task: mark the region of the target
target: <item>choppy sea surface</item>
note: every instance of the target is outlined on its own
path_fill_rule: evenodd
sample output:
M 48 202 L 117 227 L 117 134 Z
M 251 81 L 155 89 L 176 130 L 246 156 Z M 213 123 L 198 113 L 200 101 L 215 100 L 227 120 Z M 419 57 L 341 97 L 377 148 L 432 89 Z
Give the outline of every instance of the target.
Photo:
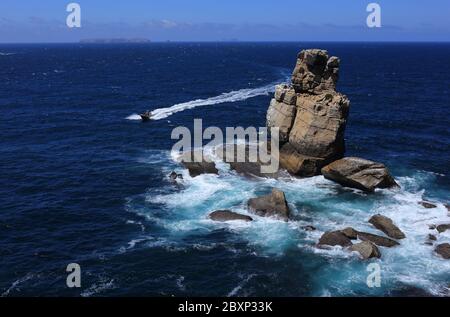
M 450 223 L 444 203 L 450 203 L 450 103 L 450 44 L 324 43 L 157 43 L 144 45 L 0 45 L 0 295 L 5 296 L 320 296 L 370 296 L 449 295 L 450 261 L 439 258 L 425 242 L 430 231 L 429 224 Z M 203 175 L 193 179 L 173 160 L 171 130 L 178 126 L 192 127 L 194 118 L 203 118 L 203 126 L 264 126 L 266 112 L 275 84 L 286 81 L 295 64 L 297 52 L 305 48 L 323 48 L 342 58 L 338 91 L 348 95 L 352 103 L 346 134 L 347 154 L 385 163 L 401 185 L 400 190 L 381 190 L 371 195 L 341 187 L 320 176 L 306 179 L 250 179 L 241 177 L 219 162 L 219 175 Z M 377 234 L 367 221 L 376 212 L 391 217 L 407 236 L 397 248 L 381 248 L 382 259 L 362 261 L 355 255 L 339 249 L 319 250 L 314 246 L 323 232 L 348 226 Z M 270 191 L 273 186 L 285 191 L 295 218 L 289 223 L 258 217 L 251 223 L 214 223 L 206 218 L 210 210 L 229 209 L 244 213 L 247 199 Z M 82 288 L 66 288 L 66 265 L 73 262 L 80 264 L 82 272 Z M 366 283 L 369 263 L 378 263 L 381 268 L 381 287 L 369 288 Z M 135 115 L 147 109 L 155 111 L 157 121 L 142 124 Z M 174 170 L 183 174 L 185 179 L 176 187 L 166 176 Z M 427 210 L 417 203 L 424 199 L 436 202 L 437 208 Z M 438 243 L 450 242 L 448 231 L 438 235 Z M 313 224 L 318 230 L 308 233 L 300 227 Z

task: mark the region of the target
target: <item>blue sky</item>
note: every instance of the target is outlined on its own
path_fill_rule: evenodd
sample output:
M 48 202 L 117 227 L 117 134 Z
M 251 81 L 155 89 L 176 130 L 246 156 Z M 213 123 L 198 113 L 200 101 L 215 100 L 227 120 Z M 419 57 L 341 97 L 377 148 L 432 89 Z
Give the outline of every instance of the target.
M 73 1 L 57 0 L 0 0 L 0 42 L 72 42 L 88 38 L 146 38 L 156 41 L 219 41 L 230 40 L 253 41 L 441 41 L 450 41 L 450 1 L 446 0 L 339 0 L 323 0 L 319 1 L 303 0 L 168 0 L 161 1 L 151 0 L 77 0 Z M 366 6 L 371 2 L 380 3 L 382 10 L 382 27 L 369 29 L 366 25 Z M 69 2 L 78 2 L 81 7 L 81 19 L 82 27 L 78 29 L 69 29 L 65 23 L 68 14 L 65 9 Z

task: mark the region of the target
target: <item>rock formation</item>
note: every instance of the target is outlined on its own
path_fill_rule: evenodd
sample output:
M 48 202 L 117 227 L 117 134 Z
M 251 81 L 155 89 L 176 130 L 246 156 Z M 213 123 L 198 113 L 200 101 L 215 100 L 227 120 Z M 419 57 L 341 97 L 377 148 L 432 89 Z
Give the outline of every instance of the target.
M 352 245 L 352 243 L 350 239 L 344 234 L 340 231 L 333 231 L 329 232 L 325 232 L 319 240 L 318 246 L 320 247 L 327 246 L 336 246 L 347 247 Z
M 211 220 L 218 221 L 222 222 L 239 220 L 248 222 L 253 220 L 250 216 L 244 215 L 227 210 L 220 210 L 212 212 L 208 215 Z
M 356 240 L 357 239 L 358 231 L 350 227 L 349 227 L 339 231 L 341 232 L 350 239 L 352 240 Z
M 362 232 L 358 232 L 358 239 L 362 241 L 369 241 L 377 245 L 378 246 L 389 247 L 393 247 L 399 245 L 397 241 L 384 237 L 368 233 Z
M 388 236 L 394 239 L 403 239 L 405 238 L 405 234 L 396 226 L 390 218 L 383 216 L 378 214 L 378 215 L 373 216 L 369 221 L 374 227 L 382 231 Z
M 367 241 L 366 241 L 359 243 L 355 244 L 350 247 L 350 251 L 354 251 L 358 252 L 363 259 L 375 258 L 379 258 L 381 257 L 381 253 L 376 245 L 371 242 Z
M 344 186 L 360 189 L 367 192 L 373 192 L 377 188 L 388 188 L 398 186 L 394 179 L 390 174 L 386 167 L 383 164 L 355 157 L 349 157 L 334 162 L 322 168 L 322 173 L 325 178 L 332 180 Z
M 195 177 L 204 174 L 218 174 L 218 171 L 216 167 L 214 162 L 209 161 L 204 155 L 202 151 L 191 151 L 183 154 L 179 159 L 183 166 L 188 169 L 191 177 Z
M 250 211 L 260 216 L 269 217 L 276 217 L 281 219 L 285 221 L 288 221 L 290 215 L 290 211 L 284 193 L 276 189 L 273 189 L 271 194 L 260 197 L 250 199 L 248 202 L 248 207 Z
M 448 243 L 443 243 L 445 244 L 441 244 L 436 247 L 435 252 L 441 256 L 445 259 L 450 259 L 450 244 Z
M 339 61 L 338 57 L 329 57 L 326 50 L 311 49 L 302 51 L 298 56 L 297 63 L 293 73 L 291 85 L 280 85 L 276 87 L 275 97 L 271 102 L 267 114 L 267 128 L 276 127 L 280 128 L 280 165 L 292 174 L 305 177 L 312 176 L 320 174 L 320 169 L 327 164 L 342 157 L 345 151 L 344 134 L 350 102 L 347 97 L 334 91 L 338 79 Z
M 440 224 L 442 225 L 438 225 L 436 228 L 436 230 L 440 233 L 442 233 L 446 231 L 446 230 L 450 230 L 450 224 Z

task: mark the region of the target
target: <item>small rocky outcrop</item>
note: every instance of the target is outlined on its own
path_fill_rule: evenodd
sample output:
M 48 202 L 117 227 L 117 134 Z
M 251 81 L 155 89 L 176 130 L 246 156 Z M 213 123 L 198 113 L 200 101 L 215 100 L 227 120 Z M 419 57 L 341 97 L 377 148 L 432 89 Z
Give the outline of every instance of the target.
M 445 259 L 450 259 L 450 244 L 448 243 L 443 243 L 445 244 L 441 244 L 437 246 L 436 245 L 435 252 L 441 256 Z
M 405 238 L 405 234 L 395 225 L 391 219 L 382 215 L 378 214 L 370 218 L 369 223 L 370 223 L 376 228 L 382 231 L 388 236 L 394 239 L 403 239 Z
M 174 171 L 172 171 L 169 175 L 169 179 L 173 181 L 176 181 L 178 179 L 182 180 L 183 179 L 183 175 L 182 174 L 178 174 Z
M 444 207 L 448 210 L 446 211 L 450 212 L 450 204 L 444 204 Z
M 336 246 L 347 247 L 352 246 L 352 243 L 350 239 L 344 234 L 340 231 L 332 231 L 328 232 L 325 232 L 321 237 L 319 240 L 318 245 L 319 247 L 328 246 Z
M 298 56 L 296 67 L 293 72 L 291 85 L 280 85 L 276 87 L 275 95 L 267 112 L 267 128 L 278 127 L 280 131 L 280 166 L 294 175 L 308 177 L 320 174 L 320 169 L 327 164 L 335 160 L 343 157 L 345 149 L 344 134 L 350 103 L 347 97 L 335 91 L 336 83 L 338 79 L 339 65 L 339 59 L 335 56 L 330 57 L 327 51 L 317 49 L 303 50 Z
M 229 144 L 220 146 L 216 149 L 215 154 L 225 162 L 229 164 L 231 169 L 242 175 L 250 177 L 258 177 L 275 178 L 279 177 L 280 172 L 268 173 L 263 173 L 262 167 L 268 165 L 267 162 L 262 162 L 258 154 L 261 150 L 255 145 L 235 144 Z M 270 143 L 266 144 L 265 143 L 260 145 L 266 147 L 265 151 L 267 155 L 270 155 Z
M 318 230 L 314 227 L 315 226 L 310 225 L 305 226 L 301 227 L 302 229 L 306 231 L 311 231 L 309 232 L 314 231 Z
M 339 231 L 341 232 L 350 239 L 352 240 L 356 240 L 357 239 L 358 231 L 353 228 L 349 227 Z
M 288 221 L 290 214 L 290 210 L 284 194 L 283 192 L 276 189 L 273 189 L 271 194 L 260 197 L 255 198 L 251 198 L 248 202 L 248 207 L 250 211 L 260 216 L 267 217 L 275 217 L 283 220 Z
M 430 209 L 437 208 L 437 205 L 433 204 L 433 203 L 425 201 L 423 201 L 419 202 L 420 205 L 427 209 Z
M 355 157 L 348 157 L 334 162 L 324 167 L 321 171 L 325 178 L 336 182 L 344 186 L 359 189 L 368 192 L 373 192 L 377 188 L 388 188 L 398 186 L 394 179 L 390 174 L 386 167 L 383 164 Z
M 371 242 L 367 241 L 366 241 L 359 243 L 355 244 L 350 247 L 350 251 L 354 251 L 358 252 L 363 259 L 375 258 L 379 258 L 381 257 L 381 253 L 376 245 Z
M 437 226 L 436 225 L 436 230 L 440 233 L 446 232 L 445 231 L 450 229 L 450 224 L 442 224 Z
M 203 174 L 218 174 L 218 170 L 216 167 L 214 162 L 210 161 L 207 157 L 203 155 L 203 152 L 199 151 L 189 151 L 191 152 L 184 153 L 179 159 L 182 165 L 189 170 L 190 177 L 196 177 Z
M 249 216 L 241 214 L 227 210 L 219 210 L 213 212 L 209 214 L 209 218 L 212 220 L 221 222 L 234 221 L 244 221 L 249 222 L 254 220 Z
M 362 241 L 369 241 L 377 245 L 377 246 L 388 247 L 392 247 L 397 246 L 400 244 L 398 242 L 389 238 L 384 237 L 368 233 L 362 232 L 358 232 L 358 238 Z

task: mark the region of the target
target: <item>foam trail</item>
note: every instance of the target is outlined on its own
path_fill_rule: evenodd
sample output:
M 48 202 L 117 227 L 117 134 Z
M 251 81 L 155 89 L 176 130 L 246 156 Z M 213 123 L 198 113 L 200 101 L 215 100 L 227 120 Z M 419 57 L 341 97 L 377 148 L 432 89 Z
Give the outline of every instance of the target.
M 188 109 L 192 109 L 198 107 L 218 104 L 230 102 L 235 102 L 244 100 L 258 96 L 267 95 L 274 91 L 275 83 L 273 83 L 262 87 L 251 89 L 243 89 L 222 94 L 218 96 L 213 97 L 206 99 L 200 99 L 174 105 L 170 107 L 156 109 L 151 112 L 153 120 L 158 120 L 166 118 L 174 114 Z
M 141 119 L 140 115 L 136 114 L 133 114 L 129 116 L 125 119 L 130 120 L 141 120 Z

